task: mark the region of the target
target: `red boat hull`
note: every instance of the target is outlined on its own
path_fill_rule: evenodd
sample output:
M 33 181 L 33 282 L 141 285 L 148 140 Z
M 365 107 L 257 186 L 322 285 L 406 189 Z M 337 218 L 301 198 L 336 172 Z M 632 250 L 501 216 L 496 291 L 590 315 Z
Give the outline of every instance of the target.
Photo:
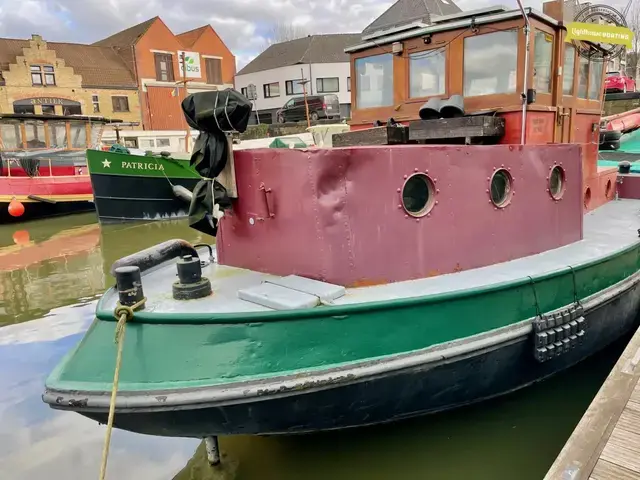
M 29 177 L 18 176 L 6 177 L 0 177 L 0 223 L 6 223 L 16 221 L 53 216 L 83 211 L 90 211 L 94 209 L 91 184 L 89 175 L 70 175 L 68 176 L 51 176 Z M 24 214 L 19 217 L 12 217 L 8 212 L 8 205 L 13 200 L 21 202 L 25 208 Z

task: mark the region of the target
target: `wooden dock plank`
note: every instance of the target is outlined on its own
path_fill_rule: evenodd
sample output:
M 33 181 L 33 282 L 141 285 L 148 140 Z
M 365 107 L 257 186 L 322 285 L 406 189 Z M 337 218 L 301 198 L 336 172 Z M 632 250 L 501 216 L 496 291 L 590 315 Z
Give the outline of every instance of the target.
M 640 475 L 640 434 L 629 432 L 621 428 L 615 427 L 600 457 L 602 459 L 636 472 Z
M 624 351 L 547 474 L 544 480 L 585 480 L 589 479 L 600 480 L 640 480 L 640 328 L 635 334 Z
M 593 471 L 589 480 L 640 480 L 640 474 L 602 459 L 600 459 L 597 463 Z
M 640 413 L 640 402 L 634 401 L 635 400 L 630 400 L 627 404 L 626 408 L 633 411 Z
M 628 402 L 625 409 L 618 420 L 617 427 L 632 433 L 640 433 L 640 411 L 636 411 L 629 407 L 629 403 Z

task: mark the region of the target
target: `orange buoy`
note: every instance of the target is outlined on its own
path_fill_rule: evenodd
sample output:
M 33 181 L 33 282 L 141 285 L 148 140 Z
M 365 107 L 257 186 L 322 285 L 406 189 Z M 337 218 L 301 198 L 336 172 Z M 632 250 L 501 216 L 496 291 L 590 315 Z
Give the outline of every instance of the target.
M 19 231 L 15 231 L 12 237 L 15 244 L 20 245 L 25 245 L 29 243 L 30 241 L 30 236 L 28 231 L 26 230 L 17 230 Z
M 15 217 L 19 217 L 23 215 L 25 211 L 25 208 L 23 204 L 19 201 L 17 201 L 14 197 L 9 204 L 8 208 L 8 212 L 11 216 Z

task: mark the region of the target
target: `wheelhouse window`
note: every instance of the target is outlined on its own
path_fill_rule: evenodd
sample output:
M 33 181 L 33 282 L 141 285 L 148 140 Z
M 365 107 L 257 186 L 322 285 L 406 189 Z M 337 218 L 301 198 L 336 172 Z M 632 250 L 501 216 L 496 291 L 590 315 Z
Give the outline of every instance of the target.
M 410 96 L 412 98 L 427 97 L 445 94 L 446 64 L 446 55 L 444 51 L 436 49 L 414 53 L 409 56 Z
M 588 95 L 589 66 L 589 59 L 581 55 L 579 57 L 579 67 L 578 90 L 578 98 L 586 99 Z
M 511 93 L 516 93 L 518 45 L 518 35 L 516 30 L 500 31 L 464 38 L 464 64 L 463 68 L 464 82 L 464 96 L 474 96 Z
M 280 82 L 272 82 L 274 83 L 265 84 L 263 85 L 263 89 L 264 97 L 267 98 L 271 98 L 278 97 L 280 96 L 279 83 Z
M 316 81 L 317 93 L 339 93 L 339 77 L 328 77 L 326 78 L 317 78 Z
M 373 108 L 393 105 L 393 57 L 391 53 L 367 57 L 359 58 L 355 60 L 355 69 L 357 76 L 357 88 L 356 103 L 358 108 Z
M 84 123 L 72 121 L 70 124 L 71 144 L 72 148 L 86 148 L 87 146 L 86 126 Z
M 56 86 L 54 67 L 49 65 L 31 65 L 30 68 L 31 73 L 32 85 L 37 86 Z
M 286 95 L 301 95 L 304 93 L 304 89 L 300 79 L 294 80 L 286 80 L 285 85 Z
M 551 93 L 552 80 L 553 44 L 553 36 L 542 31 L 536 31 L 534 41 L 534 88 L 541 93 Z
M 205 58 L 206 78 L 208 84 L 220 85 L 223 83 L 222 78 L 222 62 L 220 58 Z
M 67 135 L 66 126 L 65 122 L 47 121 L 47 127 L 49 131 L 50 145 L 53 148 L 67 148 Z
M 246 87 L 242 87 L 241 90 L 241 94 L 246 97 L 248 98 L 248 88 Z
M 25 127 L 27 148 L 46 148 L 44 122 L 39 120 L 29 120 L 24 122 Z
M 156 141 L 157 147 L 170 147 L 170 139 L 168 138 L 157 138 Z
M 41 107 L 42 109 L 42 113 L 46 115 L 55 115 L 55 106 L 53 105 L 44 105 L 44 103 Z
M 19 122 L 3 121 L 3 123 L 0 123 L 0 146 L 5 149 L 17 149 L 22 148 L 22 142 Z
M 171 54 L 159 53 L 154 53 L 154 57 L 156 74 L 156 81 L 174 82 L 173 61 L 173 57 Z
M 591 60 L 589 68 L 589 77 L 588 100 L 599 100 L 601 96 L 603 88 L 602 79 L 603 81 L 603 73 L 604 65 L 602 61 L 599 62 L 594 60 Z
M 112 99 L 113 112 L 129 112 L 129 105 L 127 96 L 113 96 Z
M 563 94 L 571 96 L 574 92 L 574 82 L 575 60 L 575 48 L 571 45 L 565 45 L 564 59 L 563 76 Z

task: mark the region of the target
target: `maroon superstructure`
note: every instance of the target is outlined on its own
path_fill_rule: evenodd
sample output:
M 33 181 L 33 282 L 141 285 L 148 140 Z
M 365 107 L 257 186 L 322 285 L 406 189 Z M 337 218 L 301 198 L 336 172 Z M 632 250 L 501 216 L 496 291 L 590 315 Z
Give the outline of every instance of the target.
M 393 282 L 443 274 L 502 262 L 566 245 L 582 239 L 581 150 L 577 145 L 519 146 L 407 146 L 365 147 L 304 150 L 267 150 L 237 151 L 234 156 L 238 195 L 232 211 L 221 223 L 217 246 L 221 263 L 279 275 L 296 274 L 347 286 Z M 433 188 L 428 213 L 416 218 L 402 208 L 402 192 L 406 181 L 416 174 L 430 178 Z M 501 207 L 493 204 L 489 190 L 492 177 L 499 169 L 511 176 L 513 189 Z M 557 200 L 549 193 L 549 177 L 554 166 L 563 170 L 564 182 Z

